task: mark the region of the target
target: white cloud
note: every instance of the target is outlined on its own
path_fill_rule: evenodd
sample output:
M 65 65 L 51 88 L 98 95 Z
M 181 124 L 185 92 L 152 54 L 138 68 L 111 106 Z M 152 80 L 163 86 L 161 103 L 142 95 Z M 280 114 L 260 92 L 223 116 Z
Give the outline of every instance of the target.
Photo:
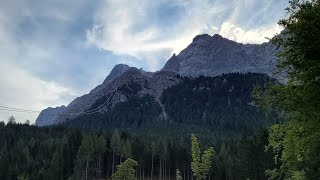
M 209 1 L 201 1 L 201 4 L 198 0 L 186 1 L 179 1 L 173 2 L 168 0 L 150 1 L 146 0 L 142 1 L 120 0 L 116 1 L 110 0 L 106 0 L 104 5 L 96 15 L 95 24 L 91 29 L 87 31 L 87 38 L 88 42 L 97 45 L 100 49 L 110 50 L 117 54 L 129 54 L 140 59 L 148 60 L 150 70 L 158 70 L 160 67 L 159 58 L 164 58 L 165 61 L 173 52 L 178 53 L 190 43 L 191 43 L 193 37 L 201 33 L 206 32 L 205 25 L 214 15 L 224 10 L 222 5 L 209 3 Z M 170 4 L 179 8 L 181 8 L 184 13 L 178 21 L 171 24 L 161 26 L 154 23 L 154 21 L 163 21 L 162 17 L 150 18 L 148 13 L 155 11 L 164 4 Z M 161 57 L 161 56 L 165 50 L 167 52 L 166 57 Z M 133 30 L 138 26 L 140 26 L 138 31 Z
M 221 26 L 219 34 L 227 38 L 238 42 L 245 43 L 255 43 L 259 44 L 265 42 L 269 41 L 268 40 L 267 38 L 272 38 L 275 34 L 280 33 L 283 29 L 282 27 L 276 24 L 257 28 L 256 29 L 252 29 L 246 30 L 234 24 L 228 22 L 224 22 Z
M 69 103 L 75 96 L 75 94 L 70 88 L 62 86 L 54 82 L 50 82 L 44 81 L 34 76 L 26 71 L 15 66 L 10 64 L 5 63 L 1 63 L 0 66 L 1 77 L 0 75 L 1 94 L 0 105 L 5 106 L 21 108 L 41 111 L 41 110 L 50 106 L 54 107 Z M 19 113 L 4 111 L 0 111 L 0 120 L 6 121 L 10 115 L 14 115 L 19 122 L 24 122 L 27 118 L 33 123 L 38 115 L 37 113 Z
M 211 27 L 213 31 L 217 31 L 218 29 L 218 28 L 212 25 L 211 26 Z
M 94 26 L 87 31 L 87 41 L 101 49 L 109 50 L 117 54 L 128 54 L 142 60 L 149 64 L 149 70 L 159 70 L 165 61 L 174 53 L 178 53 L 188 45 L 196 35 L 204 33 L 212 34 L 217 33 L 236 41 L 246 43 L 261 43 L 266 41 L 265 37 L 271 37 L 276 33 L 280 32 L 281 28 L 276 24 L 278 16 L 283 13 L 273 13 L 274 19 L 266 18 L 264 14 L 271 9 L 278 12 L 280 7 L 273 8 L 274 1 L 265 0 L 257 2 L 256 0 L 234 1 L 230 1 L 218 0 L 214 1 L 204 0 L 200 2 L 196 0 L 185 1 L 181 0 L 174 1 L 166 0 L 151 1 L 147 0 L 136 1 L 128 0 L 105 0 L 100 10 L 96 13 Z M 168 12 L 161 8 L 163 4 L 178 7 L 181 11 L 174 9 Z M 166 15 L 171 13 L 180 15 L 179 20 L 167 18 Z M 251 23 L 258 18 L 262 18 L 260 24 L 256 27 Z M 164 13 L 158 16 L 152 14 L 160 9 Z M 237 21 L 241 21 L 242 25 L 238 25 Z M 267 6 L 260 5 L 265 3 Z M 163 21 L 167 23 L 160 23 Z

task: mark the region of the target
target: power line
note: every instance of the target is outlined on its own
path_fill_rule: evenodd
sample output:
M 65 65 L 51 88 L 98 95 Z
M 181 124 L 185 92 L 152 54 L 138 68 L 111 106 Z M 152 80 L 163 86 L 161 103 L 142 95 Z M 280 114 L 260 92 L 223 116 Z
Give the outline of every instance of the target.
M 39 111 L 25 109 L 15 108 L 14 107 L 2 106 L 1 106 L 0 104 L 0 108 L 3 109 L 13 110 L 22 111 L 36 112 L 41 112 Z
M 112 97 L 111 101 L 107 104 L 108 107 L 110 104 L 110 102 L 112 102 L 113 99 L 115 94 L 115 91 L 111 93 L 107 99 L 106 102 L 105 102 L 101 105 L 96 108 L 93 109 L 85 112 L 83 113 L 91 113 L 91 112 L 101 108 L 102 107 L 109 101 L 111 97 Z
M 27 113 L 38 113 L 41 111 L 26 111 L 20 110 L 8 109 L 4 109 L 0 108 L 0 111 L 5 111 L 14 112 Z
M 90 114 L 92 114 L 96 113 L 102 110 L 104 106 L 107 107 L 113 102 L 116 92 L 117 91 L 113 91 L 105 102 L 101 105 L 96 108 L 85 112 L 73 113 L 67 113 L 65 114 L 74 115 Z M 110 99 L 111 97 L 111 101 Z
M 102 110 L 104 106 L 107 107 L 111 104 L 114 99 L 116 92 L 117 91 L 113 91 L 109 96 L 105 102 L 96 108 L 90 110 L 85 112 L 73 113 L 67 113 L 65 114 L 74 115 L 87 114 L 91 114 L 96 113 Z M 0 105 L 0 111 L 18 112 L 21 113 L 39 113 L 42 111 L 38 111 L 26 109 L 17 108 L 13 107 L 3 106 Z

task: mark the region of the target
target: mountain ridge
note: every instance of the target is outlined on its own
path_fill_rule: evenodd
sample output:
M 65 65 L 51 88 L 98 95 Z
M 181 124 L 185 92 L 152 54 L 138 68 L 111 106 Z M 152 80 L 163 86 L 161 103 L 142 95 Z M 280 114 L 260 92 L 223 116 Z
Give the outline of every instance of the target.
M 117 64 L 103 82 L 103 83 L 92 90 L 89 93 L 75 99 L 57 115 L 53 115 L 54 113 L 47 110 L 42 112 L 42 115 L 37 118 L 36 125 L 42 126 L 62 123 L 68 119 L 72 119 L 91 108 L 94 103 L 99 100 L 101 101 L 112 94 L 114 96 L 108 106 L 98 112 L 102 112 L 109 108 L 113 107 L 117 104 L 128 100 L 127 96 L 117 90 L 121 87 L 127 85 L 132 82 L 141 87 L 137 93 L 138 97 L 142 97 L 149 95 L 155 99 L 162 109 L 163 112 L 162 117 L 166 120 L 166 113 L 161 103 L 160 99 L 162 91 L 180 82 L 178 76 L 188 76 L 192 77 L 205 76 L 209 76 L 213 77 L 218 75 L 232 73 L 257 73 L 266 74 L 271 77 L 275 77 L 281 81 L 282 75 L 275 76 L 273 73 L 277 64 L 275 55 L 276 51 L 276 47 L 270 42 L 259 44 L 244 44 L 233 41 L 216 34 L 212 36 L 207 34 L 203 34 L 195 37 L 190 45 L 189 45 L 177 55 L 175 54 L 171 57 L 160 71 L 154 72 L 146 72 L 140 69 L 123 64 Z

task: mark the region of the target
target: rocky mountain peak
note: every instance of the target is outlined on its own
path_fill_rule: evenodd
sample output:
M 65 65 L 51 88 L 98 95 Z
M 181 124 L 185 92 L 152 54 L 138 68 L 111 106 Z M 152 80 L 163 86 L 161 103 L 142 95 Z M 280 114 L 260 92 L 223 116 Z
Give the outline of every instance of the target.
M 197 36 L 193 38 L 193 43 L 200 41 L 210 41 L 212 37 L 210 35 L 206 34 L 200 34 L 202 35 L 197 35 Z
M 191 45 L 197 43 L 205 43 L 203 44 L 212 43 L 210 44 L 214 43 L 219 44 L 221 42 L 230 42 L 228 43 L 232 42 L 235 43 L 235 42 L 223 37 L 222 36 L 218 34 L 213 34 L 215 35 L 211 36 L 207 34 L 200 34 L 202 35 L 197 35 L 193 40 Z
M 265 43 L 260 45 L 252 44 L 244 44 L 233 41 L 216 34 L 212 36 L 204 34 L 195 37 L 190 45 L 179 53 L 177 56 L 172 56 L 167 62 L 162 70 L 163 71 L 172 71 L 184 76 L 196 77 L 201 75 L 208 76 L 215 76 L 223 74 L 238 72 L 241 73 L 247 73 L 249 72 L 266 74 L 270 76 L 274 77 L 273 73 L 276 65 L 276 56 L 275 58 L 276 49 L 272 43 Z
M 221 36 L 222 35 L 216 34 L 215 34 L 211 37 L 218 39 L 226 39 Z
M 42 110 L 37 119 L 36 120 L 35 124 L 38 126 L 46 126 L 56 124 L 56 120 L 60 114 L 62 114 L 66 111 L 67 107 L 65 106 L 60 106 L 55 108 L 49 107 L 46 109 Z
M 112 69 L 110 73 L 104 81 L 103 84 L 106 84 L 110 82 L 115 78 L 119 76 L 125 72 L 131 67 L 125 64 L 118 64 L 116 65 L 115 65 L 113 69 Z

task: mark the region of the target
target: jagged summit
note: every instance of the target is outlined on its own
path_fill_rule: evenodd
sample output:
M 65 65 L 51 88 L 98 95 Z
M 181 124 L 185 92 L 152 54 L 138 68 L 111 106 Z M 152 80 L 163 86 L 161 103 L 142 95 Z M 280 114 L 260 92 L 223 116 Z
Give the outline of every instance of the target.
M 202 35 L 197 35 L 197 36 L 193 38 L 193 42 L 201 41 L 202 39 L 202 41 L 209 40 L 212 38 L 210 35 L 206 34 L 200 34 Z
M 219 39 L 223 38 L 220 34 L 215 34 L 211 37 L 217 38 L 221 38 Z
M 184 76 L 189 76 L 196 77 L 201 75 L 212 76 L 235 72 L 245 73 L 250 72 L 268 74 L 266 75 L 272 76 L 277 62 L 275 57 L 276 47 L 270 43 L 265 43 L 260 45 L 254 44 L 244 44 L 233 41 L 216 34 L 212 36 L 206 34 L 196 36 L 191 44 L 177 55 L 170 58 L 165 65 L 162 71 L 172 71 Z
M 115 65 L 113 69 L 112 69 L 110 73 L 104 81 L 103 84 L 106 84 L 110 82 L 116 77 L 122 74 L 128 70 L 131 67 L 125 64 L 118 64 L 116 65 Z
M 196 35 L 198 36 L 194 37 L 192 43 L 203 42 L 210 42 L 212 43 L 213 41 L 226 40 L 224 41 L 235 42 L 233 41 L 228 39 L 218 34 L 213 34 L 215 35 L 211 36 L 208 34 L 202 34 L 200 35 Z

